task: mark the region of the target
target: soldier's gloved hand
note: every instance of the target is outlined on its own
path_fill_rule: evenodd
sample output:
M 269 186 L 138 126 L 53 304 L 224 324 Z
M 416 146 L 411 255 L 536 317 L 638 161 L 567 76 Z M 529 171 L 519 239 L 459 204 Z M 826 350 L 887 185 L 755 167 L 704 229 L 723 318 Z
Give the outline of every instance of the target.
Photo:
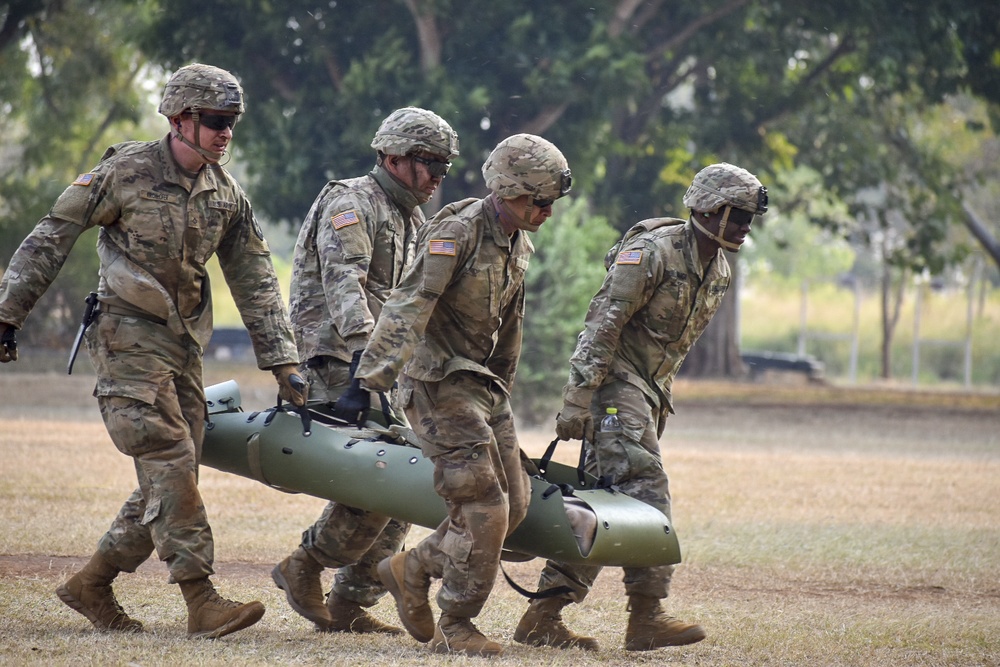
M 308 395 L 308 387 L 298 372 L 297 364 L 285 364 L 272 367 L 271 370 L 277 381 L 279 388 L 279 396 L 281 399 L 291 403 L 296 406 L 301 406 L 305 405 Z
M 6 363 L 12 361 L 18 360 L 16 334 L 16 330 L 11 324 L 0 322 L 0 363 Z
M 556 421 L 556 431 L 559 438 L 566 440 L 577 440 L 585 438 L 593 442 L 594 432 L 593 418 L 589 407 L 583 407 L 567 402 L 557 416 Z
M 338 398 L 334 406 L 333 413 L 335 417 L 349 424 L 359 425 L 363 414 L 371 407 L 370 392 L 362 388 L 359 380 L 355 376 L 363 350 L 354 352 L 350 368 L 350 384 L 342 396 Z

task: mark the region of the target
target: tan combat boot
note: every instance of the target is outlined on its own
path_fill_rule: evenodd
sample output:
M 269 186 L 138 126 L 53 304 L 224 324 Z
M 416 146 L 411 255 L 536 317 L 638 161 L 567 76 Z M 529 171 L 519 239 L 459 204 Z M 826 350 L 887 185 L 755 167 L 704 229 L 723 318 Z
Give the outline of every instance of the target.
M 401 628 L 384 623 L 366 612 L 360 604 L 344 598 L 331 591 L 327 598 L 327 607 L 331 620 L 330 624 L 324 628 L 317 628 L 325 631 L 355 633 L 380 633 L 398 635 L 404 632 Z
M 318 629 L 323 630 L 331 623 L 331 616 L 324 602 L 320 576 L 324 567 L 300 546 L 288 557 L 273 568 L 271 575 L 277 587 L 285 592 L 288 603 L 296 612 L 317 625 Z
M 686 623 L 664 613 L 661 608 L 659 599 L 634 595 L 629 597 L 628 609 L 630 613 L 625 636 L 625 650 L 638 651 L 650 650 L 668 646 L 677 646 L 695 643 L 705 639 L 706 633 L 699 625 Z
M 430 585 L 430 578 L 416 557 L 408 550 L 382 560 L 377 567 L 378 574 L 384 586 L 394 597 L 400 618 L 409 634 L 420 642 L 427 642 L 434 638 L 436 633 L 433 614 L 428 601 L 428 593 Z
M 445 654 L 460 653 L 472 656 L 489 657 L 495 657 L 503 654 L 503 646 L 485 637 L 473 623 L 470 618 L 453 616 L 442 614 L 429 647 L 433 652 Z
M 129 617 L 117 600 L 112 589 L 111 584 L 120 570 L 103 559 L 100 554 L 95 553 L 84 568 L 56 589 L 56 594 L 68 606 L 86 617 L 98 630 L 107 631 L 139 632 L 143 630 L 142 623 Z
M 550 646 L 556 648 L 579 648 L 590 651 L 598 651 L 598 641 L 594 638 L 575 634 L 572 630 L 566 627 L 561 616 L 561 609 L 570 602 L 564 598 L 555 597 L 553 598 L 533 600 L 518 624 L 513 636 L 514 640 L 520 643 L 533 646 Z
M 259 621 L 265 611 L 264 606 L 258 601 L 243 604 L 223 598 L 218 595 L 209 579 L 205 578 L 180 582 L 182 593 L 187 604 L 188 616 L 188 639 L 215 639 L 248 627 Z

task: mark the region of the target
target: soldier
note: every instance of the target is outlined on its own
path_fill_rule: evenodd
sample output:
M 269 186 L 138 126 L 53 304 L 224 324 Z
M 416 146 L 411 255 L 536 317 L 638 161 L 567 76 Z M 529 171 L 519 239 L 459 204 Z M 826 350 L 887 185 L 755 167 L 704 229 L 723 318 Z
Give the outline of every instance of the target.
M 395 110 L 382 122 L 371 144 L 376 151 L 376 167 L 366 176 L 328 183 L 314 202 L 300 231 L 294 253 L 290 314 L 312 401 L 347 421 L 356 422 L 361 406 L 349 407 L 350 397 L 335 404 L 351 383 L 350 368 L 356 365 L 391 289 L 396 286 L 413 258 L 417 229 L 425 220 L 418 206 L 429 200 L 449 170 L 451 160 L 459 154 L 458 136 L 446 121 L 428 110 L 410 107 Z M 323 631 L 402 633 L 401 629 L 380 622 L 365 611 L 386 592 L 376 574 L 377 563 L 399 551 L 410 524 L 331 501 L 315 524 L 303 533 L 301 545 L 272 571 L 272 577 L 293 608 Z M 320 576 L 325 567 L 340 568 L 324 605 Z
M 524 298 L 523 278 L 533 248 L 525 232 L 535 232 L 552 213 L 552 202 L 570 192 L 571 174 L 564 156 L 553 144 L 538 136 L 519 133 L 502 141 L 486 160 L 482 170 L 490 193 L 485 199 L 466 199 L 446 206 L 419 233 L 415 261 L 386 302 L 356 372 L 360 391 L 387 391 L 399 375 L 398 401 L 416 432 L 424 455 L 433 462 L 435 489 L 445 499 L 448 515 L 435 532 L 411 549 L 381 561 L 377 573 L 395 599 L 402 622 L 411 635 L 436 652 L 496 656 L 503 648 L 483 635 L 473 623 L 491 591 L 498 568 L 502 542 L 526 515 L 530 490 L 508 402 L 520 351 Z M 443 579 L 437 599 L 442 614 L 436 627 L 427 597 L 431 577 Z
M 56 276 L 78 237 L 87 229 L 99 226 L 100 273 L 98 315 L 84 335 L 98 377 L 94 393 L 111 439 L 121 452 L 133 458 L 140 487 L 128 498 L 87 565 L 56 590 L 61 600 L 84 616 L 99 630 L 138 632 L 144 627 L 121 608 L 110 585 L 119 572 L 134 572 L 155 550 L 169 568 L 170 582 L 179 584 L 187 605 L 189 638 L 217 638 L 250 626 L 261 618 L 265 609 L 259 601 L 242 604 L 219 597 L 208 577 L 213 573 L 213 538 L 197 483 L 206 416 L 201 357 L 212 333 L 211 295 L 206 261 L 216 254 L 253 342 L 259 368 L 273 371 L 283 399 L 305 404 L 304 386 L 296 374 L 298 358 L 269 251 L 243 190 L 220 164 L 244 105 L 242 89 L 233 74 L 210 65 L 192 64 L 175 71 L 167 83 L 158 111 L 169 119 L 171 131 L 159 141 L 122 143 L 111 147 L 93 170 L 76 178 L 15 253 L 0 285 L 0 331 L 8 341 Z M 16 360 L 16 344 L 4 346 L 0 361 Z
M 670 495 L 658 443 L 671 409 L 671 384 L 687 353 L 712 319 L 730 283 L 730 269 L 722 249 L 737 252 L 749 233 L 754 216 L 767 211 L 767 195 L 759 180 L 745 169 L 721 162 L 699 171 L 684 197 L 684 205 L 691 210 L 688 221 L 668 218 L 650 219 L 635 224 L 609 254 L 609 273 L 592 301 L 570 365 L 570 379 L 564 390 L 564 405 L 557 418 L 557 435 L 563 439 L 586 439 L 591 470 L 624 492 L 670 515 Z M 667 597 L 674 566 L 623 569 L 630 613 L 625 636 L 625 650 L 640 651 L 701 641 L 707 635 L 701 627 L 666 616 L 659 601 Z M 530 645 L 597 650 L 596 639 L 575 634 L 564 625 L 560 612 L 567 604 L 584 600 L 601 567 L 548 562 L 540 575 L 539 591 L 565 587 L 572 592 L 531 602 L 516 628 L 514 640 Z M 594 433 L 594 424 L 613 406 L 623 428 L 617 433 Z

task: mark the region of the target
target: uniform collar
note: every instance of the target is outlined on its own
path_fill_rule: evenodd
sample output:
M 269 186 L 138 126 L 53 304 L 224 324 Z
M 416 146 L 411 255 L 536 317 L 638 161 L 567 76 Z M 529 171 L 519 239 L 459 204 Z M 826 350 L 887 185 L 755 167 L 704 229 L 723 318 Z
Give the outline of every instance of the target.
M 483 201 L 483 207 L 494 242 L 499 246 L 504 248 L 513 249 L 515 245 L 526 233 L 521 230 L 517 230 L 513 236 L 508 236 L 504 230 L 500 222 L 499 213 L 491 197 L 486 197 Z
M 419 206 L 419 202 L 414 194 L 387 171 L 377 164 L 369 174 L 387 194 L 391 201 L 408 215 Z
M 199 171 L 192 186 L 190 179 L 184 175 L 170 148 L 170 135 L 168 134 L 160 140 L 159 145 L 164 181 L 178 185 L 186 189 L 190 186 L 192 196 L 203 191 L 213 191 L 218 189 L 217 170 L 223 168 L 216 165 L 205 165 Z
M 703 281 L 709 266 L 718 259 L 722 251 L 721 247 L 717 249 L 715 257 L 703 264 L 698 250 L 696 233 L 692 222 L 689 218 L 685 224 L 685 243 L 684 250 L 686 263 L 690 271 L 694 271 Z

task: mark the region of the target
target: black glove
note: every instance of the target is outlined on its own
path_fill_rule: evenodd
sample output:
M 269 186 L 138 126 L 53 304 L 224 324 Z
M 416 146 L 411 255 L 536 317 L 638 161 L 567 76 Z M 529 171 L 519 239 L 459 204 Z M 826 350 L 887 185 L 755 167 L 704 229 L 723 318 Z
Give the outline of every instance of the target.
M 359 425 L 363 415 L 371 406 L 370 392 L 362 388 L 359 380 L 354 377 L 363 351 L 357 351 L 353 355 L 350 367 L 350 385 L 344 393 L 336 402 L 333 409 L 334 417 L 349 424 Z
M 18 357 L 16 335 L 16 330 L 13 326 L 6 323 L 0 323 L 0 363 L 6 363 L 12 361 L 16 361 Z

